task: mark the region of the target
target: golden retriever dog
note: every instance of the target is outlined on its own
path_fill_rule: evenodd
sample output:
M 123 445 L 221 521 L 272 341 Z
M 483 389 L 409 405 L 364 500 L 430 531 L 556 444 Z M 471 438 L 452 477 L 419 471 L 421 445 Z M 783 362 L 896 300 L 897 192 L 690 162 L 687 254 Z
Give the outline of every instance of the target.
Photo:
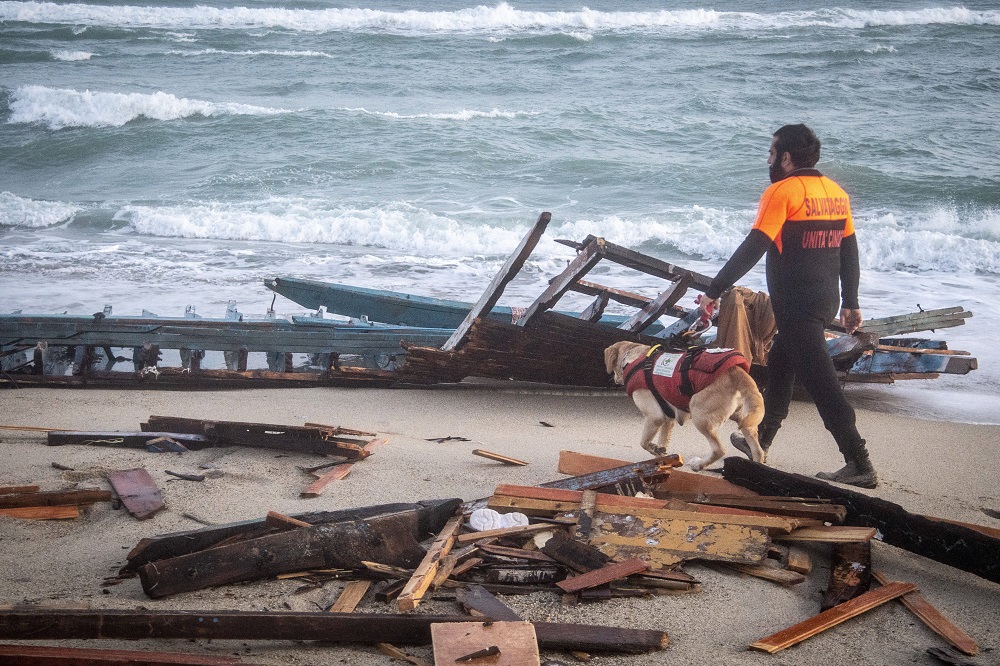
M 706 459 L 695 458 L 688 462 L 692 469 L 699 471 L 723 457 L 725 452 L 717 430 L 728 418 L 734 420 L 750 446 L 753 461 L 765 463 L 765 454 L 758 442 L 758 427 L 764 415 L 763 398 L 755 382 L 742 367 L 734 366 L 718 375 L 706 386 L 692 395 L 686 411 L 667 401 L 676 415 L 673 419 L 665 413 L 658 400 L 649 388 L 634 388 L 631 396 L 645 419 L 640 445 L 657 457 L 666 453 L 675 421 L 683 426 L 690 417 L 696 428 L 709 440 L 712 454 Z M 638 359 L 649 355 L 650 346 L 623 340 L 610 346 L 605 351 L 605 363 L 607 371 L 613 373 L 616 384 L 626 384 L 624 369 Z

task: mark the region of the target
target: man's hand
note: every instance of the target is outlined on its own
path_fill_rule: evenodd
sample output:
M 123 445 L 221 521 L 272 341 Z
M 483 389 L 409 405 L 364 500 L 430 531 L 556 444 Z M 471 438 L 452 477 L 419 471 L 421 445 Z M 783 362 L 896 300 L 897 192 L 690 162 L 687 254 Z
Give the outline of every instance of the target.
M 862 314 L 860 309 L 850 309 L 844 308 L 840 310 L 840 323 L 848 334 L 852 334 L 862 325 L 863 321 Z
M 703 294 L 700 294 L 697 301 L 699 312 L 703 318 L 711 320 L 713 314 L 718 308 L 720 301 L 719 299 L 710 299 Z

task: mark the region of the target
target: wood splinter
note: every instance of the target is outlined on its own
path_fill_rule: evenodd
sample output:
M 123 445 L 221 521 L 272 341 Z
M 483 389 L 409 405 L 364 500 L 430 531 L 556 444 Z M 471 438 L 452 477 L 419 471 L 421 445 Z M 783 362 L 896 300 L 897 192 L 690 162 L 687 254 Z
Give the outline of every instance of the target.
M 493 645 L 488 647 L 454 659 L 456 663 L 461 663 L 470 662 L 482 658 L 501 654 L 500 647 Z
M 529 464 L 528 462 L 481 449 L 474 449 L 471 454 L 482 457 L 499 462 L 510 465 L 524 466 Z

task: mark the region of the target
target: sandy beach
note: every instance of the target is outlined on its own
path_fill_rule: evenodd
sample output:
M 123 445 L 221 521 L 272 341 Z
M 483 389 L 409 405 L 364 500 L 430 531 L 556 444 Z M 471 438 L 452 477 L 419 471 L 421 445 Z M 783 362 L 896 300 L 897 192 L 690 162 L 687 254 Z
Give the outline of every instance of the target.
M 270 509 L 287 514 L 451 497 L 469 500 L 489 496 L 499 482 L 530 485 L 561 478 L 556 466 L 561 449 L 635 461 L 648 457 L 637 445 L 641 424 L 637 410 L 623 393 L 497 384 L 470 384 L 419 390 L 314 389 L 195 392 L 33 389 L 0 391 L 0 424 L 91 431 L 135 430 L 151 415 L 290 424 L 317 422 L 379 433 L 389 441 L 316 499 L 300 499 L 299 492 L 313 479 L 297 468 L 322 463 L 319 457 L 239 447 L 157 455 L 140 450 L 77 446 L 47 447 L 44 433 L 0 430 L 0 485 L 38 484 L 43 491 L 73 487 L 52 462 L 94 474 L 76 487 L 108 488 L 101 471 L 145 467 L 166 497 L 166 509 L 144 522 L 106 503 L 96 504 L 77 520 L 39 521 L 0 517 L 0 603 L 118 609 L 325 610 L 343 585 L 335 581 L 309 594 L 293 594 L 301 583 L 277 580 L 231 585 L 154 600 L 145 596 L 137 578 L 103 589 L 101 580 L 116 573 L 131 548 L 143 537 L 199 528 L 197 520 L 216 524 L 263 517 Z M 810 547 L 815 569 L 804 584 L 788 588 L 706 564 L 690 563 L 684 568 L 703 582 L 699 593 L 565 605 L 556 594 L 505 596 L 503 600 L 529 620 L 586 623 L 663 630 L 671 636 L 666 651 L 634 656 L 599 656 L 598 664 L 932 664 L 925 649 L 946 644 L 895 601 L 773 656 L 747 650 L 748 644 L 816 614 L 827 581 L 829 545 Z M 866 410 L 855 401 L 859 422 L 882 482 L 876 490 L 865 492 L 899 504 L 910 511 L 1000 528 L 981 508 L 1000 510 L 1000 427 L 919 420 Z M 916 583 L 926 598 L 980 643 L 979 664 L 1000 663 L 1000 585 L 884 544 L 874 543 L 874 566 L 895 579 Z M 62 641 L 61 645 L 242 655 L 248 662 L 279 665 L 388 664 L 392 660 L 368 645 L 331 646 L 285 641 L 141 641 Z M 769 464 L 781 470 L 806 474 L 838 468 L 843 462 L 811 403 L 797 402 L 770 454 Z M 708 445 L 693 427 L 676 428 L 671 451 L 688 458 L 705 454 Z M 164 470 L 194 473 L 211 461 L 225 474 L 199 483 L 173 479 Z M 470 454 L 477 447 L 530 462 L 513 468 Z M 460 613 L 452 601 L 430 599 L 414 612 Z M 386 612 L 369 594 L 357 611 Z M 566 654 L 543 651 L 543 658 L 572 662 Z M 408 650 L 430 660 L 430 646 Z M 470 441 L 428 442 L 449 435 Z

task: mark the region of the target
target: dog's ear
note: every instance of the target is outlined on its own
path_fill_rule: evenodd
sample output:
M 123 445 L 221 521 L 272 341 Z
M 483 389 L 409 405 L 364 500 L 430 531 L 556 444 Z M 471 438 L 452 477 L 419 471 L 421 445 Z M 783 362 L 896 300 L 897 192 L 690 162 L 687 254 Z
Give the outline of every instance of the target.
M 619 347 L 620 343 L 615 343 L 605 349 L 604 354 L 606 371 L 610 374 L 610 373 L 614 372 L 619 352 Z

